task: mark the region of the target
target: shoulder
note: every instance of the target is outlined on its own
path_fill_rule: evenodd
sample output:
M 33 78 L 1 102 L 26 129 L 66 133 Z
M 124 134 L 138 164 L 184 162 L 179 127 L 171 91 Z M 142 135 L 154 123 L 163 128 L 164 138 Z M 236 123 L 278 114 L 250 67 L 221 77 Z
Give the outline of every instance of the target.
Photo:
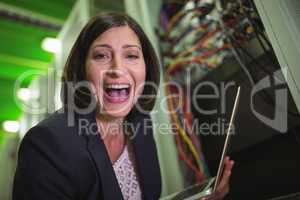
M 38 156 L 46 156 L 52 160 L 52 161 L 71 162 L 74 160 L 74 154 L 80 154 L 80 147 L 85 145 L 85 139 L 78 134 L 76 126 L 69 126 L 67 120 L 67 113 L 55 112 L 39 123 L 30 129 L 25 135 L 21 142 L 19 153 L 19 157 L 21 158 L 26 155 L 31 153 L 35 153 L 39 152 Z M 32 158 L 28 158 L 29 160 Z
M 134 131 L 134 135 L 138 133 L 141 134 L 141 132 L 143 136 L 148 136 L 153 134 L 153 125 L 151 115 L 147 113 L 147 114 L 138 113 L 133 117 L 125 123 L 129 123 L 124 125 L 126 125 Z
M 81 154 L 77 149 L 80 149 L 79 143 L 74 132 L 71 127 L 68 127 L 65 122 L 66 120 L 63 113 L 54 113 L 46 119 L 30 129 L 23 138 L 19 149 L 17 165 L 14 180 L 14 192 L 13 190 L 14 199 L 24 199 L 25 195 L 29 199 L 39 199 L 43 197 L 45 199 L 68 199 L 74 199 L 78 190 L 80 181 L 78 175 L 79 170 L 76 164 L 82 162 L 77 162 Z
M 73 124 L 68 123 L 68 116 L 66 112 L 61 112 L 63 111 L 59 110 L 54 113 L 50 115 L 33 127 L 27 132 L 23 140 L 33 140 L 37 139 L 44 140 L 51 140 L 48 142 L 53 142 L 52 140 L 66 142 L 65 140 L 69 141 L 68 142 L 63 144 L 64 146 L 70 144 L 70 142 L 76 141 L 77 140 L 81 138 L 79 134 L 77 133 L 77 129 L 75 125 Z
M 37 178 L 47 176 L 45 173 L 52 174 L 53 178 L 58 177 L 62 174 L 74 183 L 78 182 L 77 180 L 80 169 L 90 163 L 85 149 L 86 143 L 85 139 L 79 135 L 75 126 L 68 126 L 66 113 L 55 112 L 29 130 L 25 135 L 20 144 L 18 155 L 18 166 L 17 170 L 18 174 L 23 173 Z
M 64 132 L 64 134 L 68 134 L 71 131 L 75 131 L 75 127 L 74 124 L 68 122 L 68 117 L 69 119 L 67 112 L 64 112 L 62 109 L 55 112 L 47 117 L 35 126 L 35 127 L 49 130 L 55 134 L 59 134 L 62 132 Z M 62 133 L 61 135 L 63 135 Z

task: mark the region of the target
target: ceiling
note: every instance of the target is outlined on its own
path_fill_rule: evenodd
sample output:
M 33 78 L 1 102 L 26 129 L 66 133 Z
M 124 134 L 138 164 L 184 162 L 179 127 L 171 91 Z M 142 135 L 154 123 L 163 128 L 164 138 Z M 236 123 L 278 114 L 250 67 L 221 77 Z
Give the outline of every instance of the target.
M 22 73 L 32 69 L 42 71 L 46 71 L 53 58 L 53 55 L 43 50 L 41 46 L 41 41 L 46 37 L 55 37 L 58 33 L 60 28 L 63 24 L 71 10 L 75 0 L 0 0 L 0 68 L 1 66 L 0 75 L 0 123 L 6 120 L 17 120 L 21 115 L 21 111 L 16 104 L 14 98 L 14 86 L 15 82 Z M 25 86 L 29 84 L 32 78 L 33 77 L 25 79 L 23 86 Z M 25 15 L 27 18 L 21 18 Z
M 31 70 L 36 70 L 46 73 L 54 57 L 52 53 L 47 52 L 42 49 L 41 44 L 44 38 L 49 37 L 56 37 L 72 9 L 73 6 L 77 0 L 0 0 L 0 74 L 0 144 L 4 134 L 2 124 L 4 120 L 17 120 L 22 116 L 22 111 L 15 101 L 16 92 L 14 90 L 15 83 L 22 74 Z M 123 11 L 124 7 L 124 0 L 90 0 L 97 10 Z M 27 87 L 34 77 L 27 77 L 22 83 L 22 87 Z

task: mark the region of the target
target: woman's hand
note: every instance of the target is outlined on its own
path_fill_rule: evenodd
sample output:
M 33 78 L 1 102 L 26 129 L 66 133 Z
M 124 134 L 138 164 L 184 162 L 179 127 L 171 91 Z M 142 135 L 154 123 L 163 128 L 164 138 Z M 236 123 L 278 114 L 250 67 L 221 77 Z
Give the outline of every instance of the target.
M 231 159 L 227 156 L 224 161 L 224 169 L 223 173 L 222 178 L 218 186 L 217 187 L 216 191 L 212 194 L 208 196 L 201 199 L 202 200 L 221 200 L 228 194 L 229 190 L 229 182 L 231 174 L 231 171 L 234 164 L 234 161 L 230 160 Z

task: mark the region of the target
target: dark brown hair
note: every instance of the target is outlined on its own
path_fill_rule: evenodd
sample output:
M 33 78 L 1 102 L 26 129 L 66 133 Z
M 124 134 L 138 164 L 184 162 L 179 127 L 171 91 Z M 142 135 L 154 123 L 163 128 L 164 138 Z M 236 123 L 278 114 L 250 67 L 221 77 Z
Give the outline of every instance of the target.
M 146 66 L 146 83 L 150 83 L 157 87 L 152 87 L 148 84 L 145 85 L 142 95 L 147 95 L 149 98 L 138 99 L 139 106 L 145 111 L 151 111 L 155 103 L 159 81 L 159 65 L 157 57 L 151 44 L 145 33 L 137 22 L 126 14 L 117 13 L 113 13 L 104 13 L 97 15 L 91 19 L 81 32 L 76 41 L 67 60 L 62 77 L 62 101 L 66 106 L 68 102 L 67 91 L 68 90 L 67 83 L 71 83 L 74 85 L 81 81 L 87 81 L 87 74 L 85 65 L 88 52 L 91 45 L 96 38 L 107 30 L 114 27 L 128 26 L 133 30 L 139 39 L 141 44 Z M 90 89 L 84 88 L 75 89 L 74 101 L 76 105 L 82 108 L 90 104 L 92 98 L 94 98 L 91 94 Z M 136 108 L 134 108 L 135 112 Z

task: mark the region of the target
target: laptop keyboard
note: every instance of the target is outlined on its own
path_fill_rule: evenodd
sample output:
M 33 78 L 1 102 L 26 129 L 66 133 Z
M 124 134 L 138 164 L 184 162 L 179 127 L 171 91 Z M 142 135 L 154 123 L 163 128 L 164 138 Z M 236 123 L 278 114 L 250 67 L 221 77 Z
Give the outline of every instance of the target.
M 295 193 L 293 194 L 292 194 L 284 196 L 278 197 L 271 199 L 268 200 L 300 200 L 300 193 Z
M 178 194 L 173 198 L 171 199 L 174 200 L 182 200 L 188 197 L 198 193 L 202 191 L 206 187 L 208 183 L 206 182 L 205 184 L 201 185 L 196 185 L 188 188 Z

